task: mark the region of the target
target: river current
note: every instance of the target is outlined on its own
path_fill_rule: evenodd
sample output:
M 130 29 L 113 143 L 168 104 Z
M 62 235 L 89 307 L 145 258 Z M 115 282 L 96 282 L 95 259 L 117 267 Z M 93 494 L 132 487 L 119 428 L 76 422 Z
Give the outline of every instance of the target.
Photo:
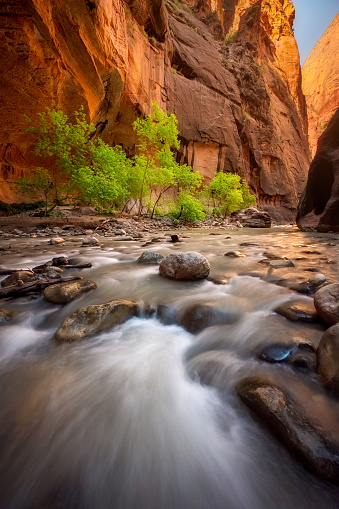
M 28 268 L 63 254 L 75 263 L 92 262 L 93 268 L 71 272 L 98 283 L 97 289 L 64 306 L 49 304 L 43 297 L 2 301 L 1 307 L 15 311 L 14 321 L 0 328 L 0 509 L 335 509 L 339 507 L 339 489 L 305 470 L 236 396 L 235 384 L 247 375 L 272 372 L 296 393 L 305 393 L 305 406 L 309 387 L 316 384 L 316 376 L 283 364 L 266 364 L 255 357 L 258 349 L 282 339 L 296 338 L 318 344 L 324 329 L 319 325 L 292 323 L 272 311 L 279 305 L 297 298 L 309 303 L 310 297 L 295 293 L 275 283 L 285 281 L 294 284 L 305 281 L 316 271 L 323 273 L 331 283 L 338 281 L 338 237 L 330 234 L 306 234 L 291 227 L 266 230 L 194 230 L 182 232 L 186 237 L 176 244 L 165 241 L 144 246 L 142 241 L 122 242 L 102 236 L 103 247 L 80 247 L 81 241 L 68 241 L 61 247 L 48 245 L 47 239 L 13 239 L 10 244 L 21 253 L 1 256 L 1 268 Z M 165 307 L 169 312 L 165 323 L 155 318 L 138 317 L 113 330 L 74 344 L 56 345 L 52 337 L 66 316 L 81 306 L 106 302 L 118 298 L 132 299 L 154 308 Z M 206 256 L 211 264 L 211 277 L 226 284 L 216 284 L 212 281 L 182 282 L 168 280 L 158 275 L 158 265 L 137 265 L 136 260 L 147 249 L 164 255 L 177 251 L 197 251 Z M 179 317 L 194 303 L 213 304 L 237 317 L 232 324 L 209 327 L 194 336 L 170 320 L 171 313 Z M 223 363 L 222 380 L 213 380 L 213 372 L 203 375 L 199 364 L 206 355 Z M 260 262 L 267 251 L 291 259 L 296 267 L 274 269 Z M 230 251 L 241 251 L 244 257 L 234 258 L 223 256 Z

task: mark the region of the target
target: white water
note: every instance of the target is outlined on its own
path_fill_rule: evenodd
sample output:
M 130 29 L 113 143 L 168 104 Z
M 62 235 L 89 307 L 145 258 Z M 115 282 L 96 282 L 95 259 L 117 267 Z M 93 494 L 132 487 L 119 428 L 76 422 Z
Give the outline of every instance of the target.
M 142 250 L 139 246 L 128 246 L 129 253 L 86 251 L 95 267 L 85 274 L 99 283 L 99 289 L 64 307 L 54 306 L 45 302 L 42 297 L 35 301 L 4 304 L 19 313 L 17 321 L 0 329 L 0 509 L 336 509 L 339 505 L 338 490 L 309 473 L 259 424 L 236 396 L 234 388 L 236 381 L 247 375 L 273 369 L 292 384 L 306 376 L 296 374 L 288 367 L 267 365 L 254 359 L 253 353 L 260 346 L 285 337 L 299 337 L 317 344 L 323 332 L 317 327 L 295 325 L 271 312 L 277 304 L 291 299 L 291 294 L 280 288 L 249 276 L 237 277 L 224 287 L 210 283 L 183 283 L 164 280 L 157 275 L 157 267 L 140 267 L 134 262 Z M 159 303 L 175 307 L 180 315 L 189 304 L 200 302 L 217 302 L 221 308 L 239 313 L 238 323 L 203 330 L 196 338 L 176 325 L 164 325 L 155 319 L 134 318 L 113 331 L 74 345 L 55 345 L 51 337 L 64 318 L 73 310 L 83 305 L 105 301 L 117 297 L 133 298 L 155 305 Z M 216 351 L 224 366 L 221 391 L 200 385 L 193 360 L 203 353 Z M 220 258 L 219 263 L 234 264 L 226 269 L 235 272 L 239 262 Z M 222 254 L 214 245 L 212 258 Z M 35 259 L 29 256 L 21 262 L 26 265 Z

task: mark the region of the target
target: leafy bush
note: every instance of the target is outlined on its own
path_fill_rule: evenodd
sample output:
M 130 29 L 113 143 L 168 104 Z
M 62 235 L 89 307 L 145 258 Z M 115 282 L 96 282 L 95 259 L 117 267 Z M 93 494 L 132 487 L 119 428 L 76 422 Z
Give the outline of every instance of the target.
M 206 190 L 212 199 L 213 203 L 213 211 L 214 215 L 222 215 L 225 217 L 240 209 L 245 208 L 256 203 L 256 199 L 254 195 L 250 194 L 250 190 L 245 182 L 241 180 L 240 176 L 235 174 L 218 172 Z

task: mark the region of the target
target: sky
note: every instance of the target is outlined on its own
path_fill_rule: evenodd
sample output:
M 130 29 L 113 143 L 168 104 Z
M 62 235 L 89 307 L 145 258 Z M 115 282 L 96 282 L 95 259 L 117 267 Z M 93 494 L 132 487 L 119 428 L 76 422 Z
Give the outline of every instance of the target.
M 313 48 L 331 23 L 339 10 L 339 0 L 293 0 L 296 13 L 294 24 L 294 32 L 298 45 L 302 65 Z

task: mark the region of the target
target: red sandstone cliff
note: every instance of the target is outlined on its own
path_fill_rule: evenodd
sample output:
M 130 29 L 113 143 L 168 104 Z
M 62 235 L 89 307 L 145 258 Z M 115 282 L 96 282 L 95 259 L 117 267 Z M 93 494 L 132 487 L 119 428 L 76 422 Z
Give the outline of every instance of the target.
M 210 179 L 218 171 L 234 171 L 244 177 L 256 193 L 260 206 L 278 206 L 286 218 L 291 218 L 308 168 L 305 105 L 301 91 L 299 57 L 292 29 L 294 10 L 291 0 L 256 1 L 252 0 L 187 0 L 187 4 L 168 1 L 166 7 L 162 0 L 15 0 L 7 2 L 0 0 L 0 60 L 2 107 L 2 120 L 0 131 L 1 199 L 7 201 L 13 197 L 7 183 L 37 163 L 31 153 L 22 113 L 33 116 L 55 100 L 69 115 L 83 103 L 90 118 L 98 127 L 104 140 L 110 143 L 121 142 L 131 154 L 135 143 L 131 125 L 137 115 L 148 113 L 151 101 L 156 100 L 162 108 L 177 115 L 182 139 L 180 157 Z
M 314 48 L 305 62 L 302 69 L 303 91 L 306 97 L 309 123 L 309 140 L 312 154 L 314 157 L 317 147 L 317 141 L 319 137 L 325 129 L 335 112 L 339 106 L 339 54 L 338 50 L 339 40 L 339 12 L 336 17 Z

